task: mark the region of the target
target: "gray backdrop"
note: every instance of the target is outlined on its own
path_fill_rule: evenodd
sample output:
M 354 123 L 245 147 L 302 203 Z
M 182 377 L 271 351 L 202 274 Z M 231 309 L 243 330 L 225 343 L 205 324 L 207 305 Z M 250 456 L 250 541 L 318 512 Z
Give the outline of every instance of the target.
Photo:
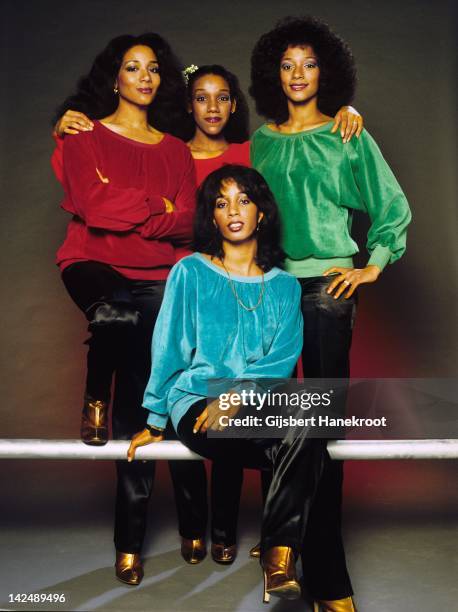
M 367 129 L 375 136 L 409 198 L 414 215 L 405 258 L 385 272 L 377 284 L 363 289 L 353 351 L 353 370 L 356 375 L 413 376 L 455 376 L 457 367 L 456 342 L 456 153 L 455 20 L 451 1 L 400 0 L 265 1 L 201 2 L 136 0 L 42 1 L 2 0 L 2 92 L 1 101 L 2 161 L 1 288 L 2 358 L 1 437 L 78 437 L 85 357 L 83 318 L 66 294 L 54 263 L 54 254 L 63 239 L 68 216 L 58 208 L 62 193 L 48 165 L 53 146 L 49 121 L 55 107 L 74 87 L 77 77 L 87 71 L 97 52 L 115 35 L 153 30 L 167 38 L 186 65 L 220 62 L 239 75 L 244 91 L 248 89 L 250 52 L 256 39 L 282 16 L 309 12 L 327 20 L 351 45 L 357 60 L 360 81 L 355 105 L 365 116 Z M 12 513 L 24 511 L 27 496 L 17 492 L 24 476 L 35 476 L 34 492 L 44 491 L 41 479 L 46 472 L 46 491 L 63 506 L 62 491 L 70 490 L 63 467 L 52 464 L 52 470 L 26 462 L 2 463 L 2 469 L 18 495 L 9 507 Z M 96 487 L 108 468 L 91 466 L 90 491 L 97 497 Z M 357 224 L 357 233 L 363 237 L 368 223 L 362 218 Z M 252 129 L 261 123 L 252 112 Z

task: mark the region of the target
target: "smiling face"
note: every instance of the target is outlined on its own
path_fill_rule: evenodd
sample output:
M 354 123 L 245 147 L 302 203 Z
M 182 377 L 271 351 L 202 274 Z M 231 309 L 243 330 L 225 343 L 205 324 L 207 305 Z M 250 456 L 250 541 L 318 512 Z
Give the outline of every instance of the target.
M 220 186 L 220 191 L 215 203 L 214 214 L 214 222 L 216 227 L 218 227 L 223 239 L 233 243 L 246 241 L 253 238 L 256 232 L 257 226 L 264 216 L 255 203 L 245 194 L 234 180 L 228 179 L 222 182 Z
M 189 109 L 192 113 L 197 127 L 199 129 L 208 136 L 216 136 L 220 134 L 226 126 L 232 112 L 235 112 L 235 100 L 231 100 L 229 84 L 223 77 L 213 74 L 205 74 L 194 81 L 191 101 Z
M 320 70 L 318 64 L 318 59 L 311 46 L 291 46 L 286 49 L 280 61 L 280 78 L 282 90 L 289 101 L 297 104 L 304 103 L 317 98 L 319 86 L 319 82 Z
M 118 89 L 120 98 L 126 101 L 139 106 L 147 106 L 152 103 L 157 92 L 160 82 L 159 66 L 156 55 L 150 47 L 143 45 L 137 45 L 130 48 L 124 55 L 117 77 L 115 84 L 116 89 Z

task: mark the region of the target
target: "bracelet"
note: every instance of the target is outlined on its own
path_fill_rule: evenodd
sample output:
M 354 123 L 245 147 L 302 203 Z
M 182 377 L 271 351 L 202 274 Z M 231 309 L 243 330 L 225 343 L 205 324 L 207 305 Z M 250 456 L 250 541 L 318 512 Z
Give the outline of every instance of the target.
M 155 435 L 161 434 L 164 432 L 164 428 L 161 428 L 147 424 L 145 428 L 149 431 L 150 434 L 154 436 Z

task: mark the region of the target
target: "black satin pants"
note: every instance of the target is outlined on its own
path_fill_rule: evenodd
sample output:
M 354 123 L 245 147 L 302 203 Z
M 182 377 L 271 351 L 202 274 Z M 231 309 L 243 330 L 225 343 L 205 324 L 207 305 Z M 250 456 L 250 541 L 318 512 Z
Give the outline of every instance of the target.
M 178 427 L 178 436 L 183 443 L 196 453 L 218 462 L 224 461 L 232 466 L 269 470 L 272 474 L 272 481 L 265 501 L 261 533 L 261 553 L 274 546 L 290 546 L 298 556 L 301 550 L 303 533 L 317 485 L 321 475 L 326 449 L 326 441 L 302 437 L 286 437 L 282 439 L 251 439 L 211 438 L 204 434 L 193 434 L 193 428 L 196 419 L 206 406 L 207 400 L 203 399 L 193 404 L 180 421 Z
M 142 406 L 143 394 L 150 374 L 151 362 L 151 338 L 163 296 L 165 282 L 133 280 L 124 277 L 108 265 L 97 262 L 89 261 L 74 263 L 63 271 L 62 278 L 69 295 L 86 316 L 91 334 L 88 341 L 86 393 L 95 399 L 110 400 L 112 381 L 114 376 L 112 415 L 113 438 L 127 440 L 145 427 L 147 412 Z M 114 539 L 116 549 L 123 552 L 140 553 L 146 529 L 148 504 L 153 487 L 155 468 L 155 461 L 141 462 L 116 461 L 117 481 Z M 208 514 L 207 505 L 207 479 L 203 461 L 168 461 L 175 495 L 180 536 L 192 539 L 203 537 L 206 532 Z M 214 466 L 212 497 L 212 538 L 227 545 L 234 543 L 243 473 L 241 469 L 231 470 L 226 462 Z M 166 438 L 177 438 L 172 427 L 167 427 Z
M 302 564 L 305 585 L 310 595 L 316 599 L 329 600 L 345 598 L 353 594 L 352 587 L 347 568 L 341 530 L 343 462 L 331 460 L 326 450 L 323 471 L 310 512 L 302 544 Z M 304 320 L 304 341 L 302 357 L 304 378 L 348 378 L 350 373 L 349 356 L 357 299 L 355 295 L 347 300 L 342 297 L 336 300 L 325 292 L 333 277 L 316 277 L 298 279 L 302 288 L 301 308 Z

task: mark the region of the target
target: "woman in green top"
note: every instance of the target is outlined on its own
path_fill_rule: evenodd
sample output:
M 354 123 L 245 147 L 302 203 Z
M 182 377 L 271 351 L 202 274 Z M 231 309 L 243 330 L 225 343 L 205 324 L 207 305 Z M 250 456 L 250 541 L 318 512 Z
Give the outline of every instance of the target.
M 302 287 L 302 311 L 304 319 L 304 346 L 302 356 L 305 377 L 344 378 L 349 377 L 349 354 L 356 303 L 355 289 L 361 284 L 376 281 L 385 265 L 396 261 L 405 251 L 407 225 L 412 217 L 405 196 L 372 137 L 364 130 L 357 139 L 344 143 L 331 132 L 332 117 L 340 106 L 351 103 L 355 90 L 356 76 L 353 58 L 348 46 L 323 23 L 312 18 L 298 19 L 286 18 L 257 42 L 252 55 L 252 81 L 250 92 L 256 103 L 257 111 L 269 120 L 252 136 L 251 163 L 266 179 L 278 203 L 282 220 L 286 270 L 298 277 Z M 302 560 L 305 584 L 317 607 L 330 612 L 354 611 L 352 586 L 348 575 L 341 535 L 341 494 L 343 474 L 342 463 L 328 458 L 310 515 L 303 544 Z M 359 250 L 350 234 L 353 210 L 361 210 L 368 213 L 372 223 L 368 234 L 367 247 L 371 257 L 363 269 L 353 268 L 352 256 Z

